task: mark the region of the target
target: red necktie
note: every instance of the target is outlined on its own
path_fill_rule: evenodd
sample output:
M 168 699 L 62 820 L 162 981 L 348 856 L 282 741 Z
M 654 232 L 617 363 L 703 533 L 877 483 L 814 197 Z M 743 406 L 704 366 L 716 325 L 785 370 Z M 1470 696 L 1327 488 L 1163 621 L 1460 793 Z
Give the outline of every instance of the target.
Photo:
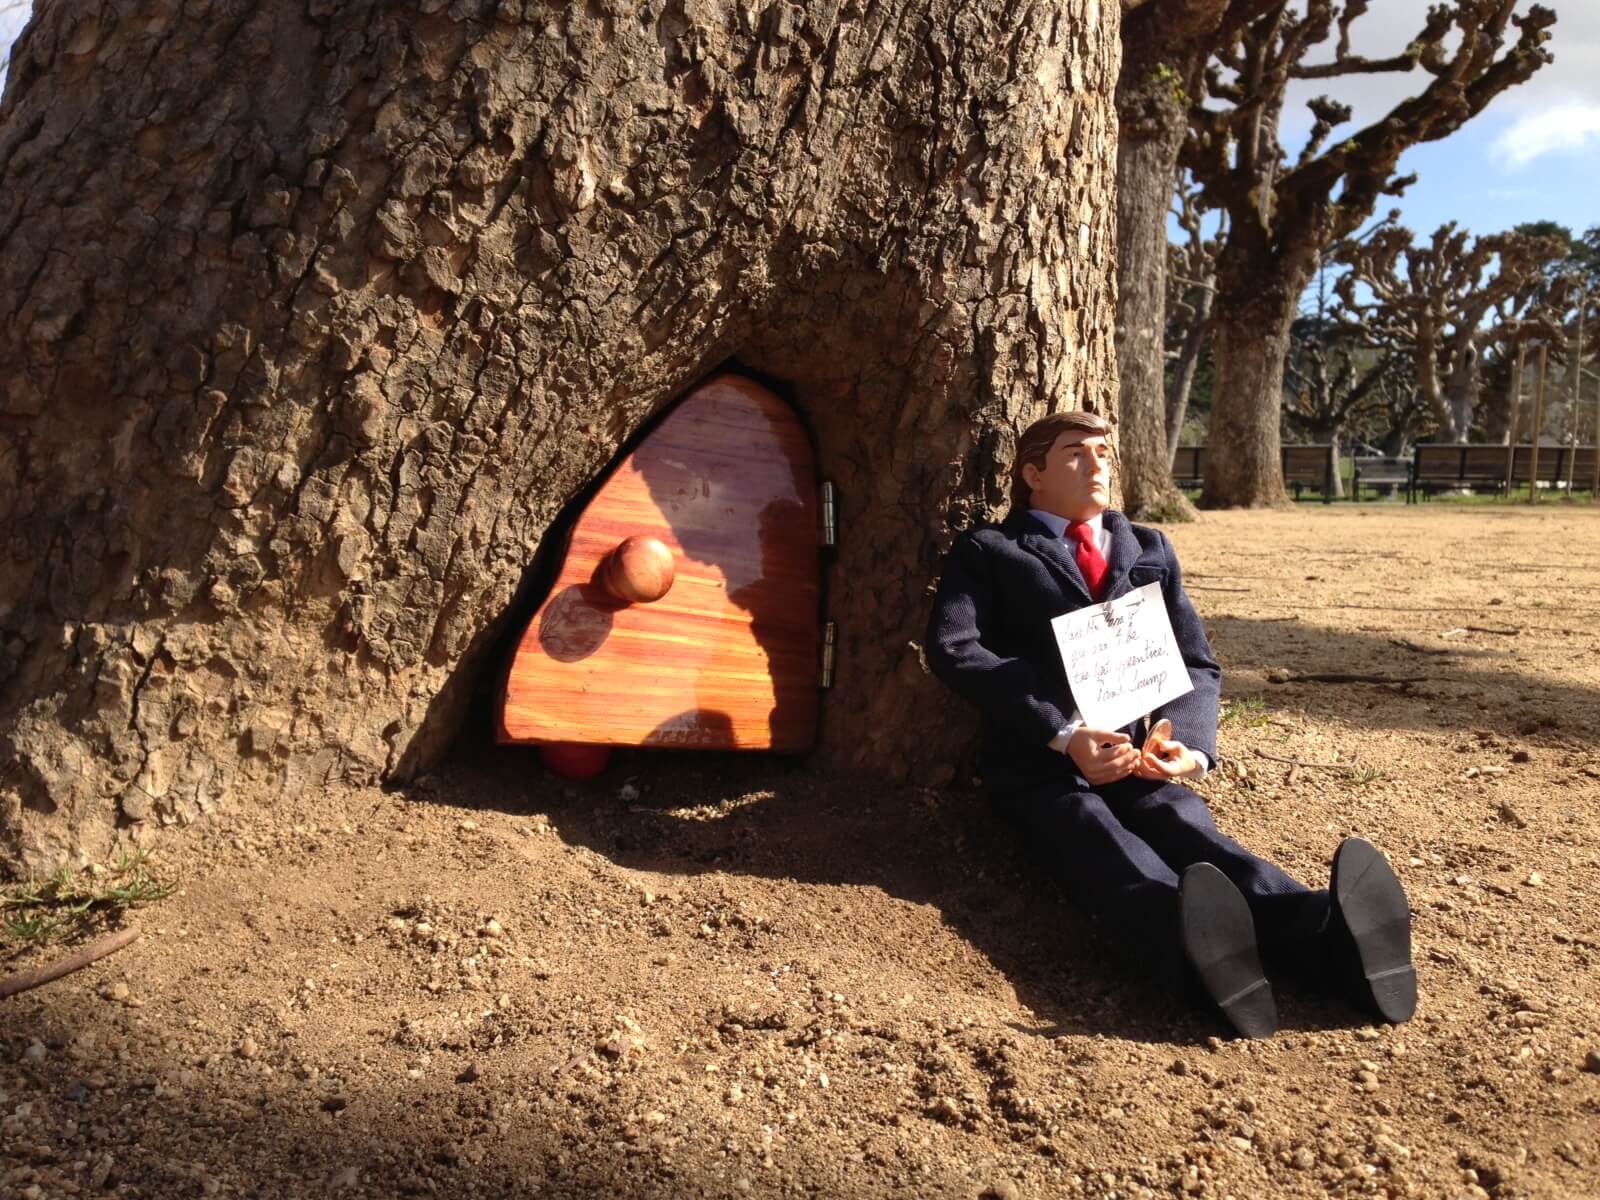
M 1093 531 L 1086 522 L 1070 522 L 1066 531 L 1068 536 L 1077 542 L 1076 561 L 1093 599 L 1098 602 L 1102 600 L 1108 567 L 1107 561 L 1098 546 Z

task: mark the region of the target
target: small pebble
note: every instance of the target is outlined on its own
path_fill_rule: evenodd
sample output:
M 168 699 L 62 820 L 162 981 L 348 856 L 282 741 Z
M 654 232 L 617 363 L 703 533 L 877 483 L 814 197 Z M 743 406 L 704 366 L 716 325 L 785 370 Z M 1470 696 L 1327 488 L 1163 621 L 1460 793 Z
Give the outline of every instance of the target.
M 1600 1074 L 1600 1050 L 1590 1050 L 1586 1053 L 1583 1068 L 1584 1072 Z
M 259 1054 L 259 1046 L 253 1038 L 247 1035 L 239 1044 L 238 1049 L 239 1056 L 247 1060 L 254 1060 Z
M 99 1190 L 104 1188 L 111 1176 L 115 1163 L 114 1157 L 108 1153 L 100 1156 L 95 1162 L 89 1173 L 88 1181 L 91 1189 Z
M 46 1056 L 46 1048 L 42 1042 L 35 1038 L 24 1051 L 22 1057 L 25 1062 L 34 1063 L 42 1062 Z

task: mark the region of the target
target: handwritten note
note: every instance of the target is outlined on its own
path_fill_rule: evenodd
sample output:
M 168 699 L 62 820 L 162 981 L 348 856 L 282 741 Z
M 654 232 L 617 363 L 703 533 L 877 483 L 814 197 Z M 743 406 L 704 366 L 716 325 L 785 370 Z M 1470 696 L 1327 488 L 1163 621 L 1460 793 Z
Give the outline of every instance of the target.
M 1118 598 L 1058 616 L 1051 622 L 1077 707 L 1084 722 L 1092 728 L 1117 729 L 1147 715 L 1158 706 L 1193 689 L 1175 639 L 1158 583 L 1149 583 Z

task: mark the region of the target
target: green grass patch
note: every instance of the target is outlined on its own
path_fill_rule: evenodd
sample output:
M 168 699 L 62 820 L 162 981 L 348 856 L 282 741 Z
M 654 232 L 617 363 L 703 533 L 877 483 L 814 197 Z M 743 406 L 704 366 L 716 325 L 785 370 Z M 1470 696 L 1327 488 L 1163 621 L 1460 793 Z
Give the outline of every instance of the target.
M 1219 727 L 1259 728 L 1266 726 L 1269 721 L 1266 703 L 1262 696 L 1248 696 L 1221 702 L 1219 720 Z
M 1451 493 L 1435 493 L 1427 498 L 1426 503 L 1460 506 L 1530 506 L 1526 484 L 1516 487 L 1509 499 L 1502 494 L 1491 492 Z M 1541 489 L 1536 505 L 1571 506 L 1585 506 L 1594 502 L 1594 496 L 1584 489 L 1569 493 L 1564 489 Z
M 10 940 L 33 943 L 47 942 L 62 934 L 79 931 L 108 920 L 114 921 L 129 910 L 167 898 L 176 890 L 177 882 L 153 869 L 145 850 L 122 854 L 114 864 L 83 869 L 65 866 L 48 876 L 0 889 L 0 931 Z

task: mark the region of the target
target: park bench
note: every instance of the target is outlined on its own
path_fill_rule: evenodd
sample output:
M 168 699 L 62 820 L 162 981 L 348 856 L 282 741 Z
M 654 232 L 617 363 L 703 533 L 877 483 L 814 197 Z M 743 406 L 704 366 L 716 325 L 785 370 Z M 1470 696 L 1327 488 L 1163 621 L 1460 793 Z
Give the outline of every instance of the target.
M 1415 448 L 1407 497 L 1409 503 L 1443 490 L 1463 490 L 1505 492 L 1508 482 L 1511 488 L 1530 483 L 1533 466 L 1533 447 L 1529 445 L 1508 446 L 1498 445 L 1419 444 Z M 1538 484 L 1548 486 L 1564 486 L 1569 480 L 1578 487 L 1593 480 L 1596 448 L 1592 446 L 1540 446 L 1538 454 Z
M 1198 488 L 1203 484 L 1203 464 L 1204 446 L 1181 446 L 1176 449 L 1172 467 L 1172 474 L 1174 481 L 1179 487 Z
M 1338 467 L 1335 449 L 1332 444 L 1310 444 L 1306 445 L 1285 445 L 1281 447 L 1282 467 L 1285 483 L 1291 487 L 1298 501 L 1302 487 L 1320 488 L 1324 504 L 1333 500 Z
M 1281 465 L 1285 483 L 1292 488 L 1297 500 L 1303 487 L 1319 488 L 1325 503 L 1331 501 L 1334 491 L 1336 461 L 1332 444 L 1311 444 L 1307 445 L 1285 445 L 1280 448 Z M 1175 483 L 1181 487 L 1200 487 L 1204 479 L 1206 445 L 1179 447 L 1174 458 L 1172 474 Z
M 1368 455 L 1353 457 L 1352 498 L 1359 503 L 1361 497 L 1361 490 L 1364 485 L 1392 496 L 1399 488 L 1410 488 L 1412 462 L 1405 457 Z

